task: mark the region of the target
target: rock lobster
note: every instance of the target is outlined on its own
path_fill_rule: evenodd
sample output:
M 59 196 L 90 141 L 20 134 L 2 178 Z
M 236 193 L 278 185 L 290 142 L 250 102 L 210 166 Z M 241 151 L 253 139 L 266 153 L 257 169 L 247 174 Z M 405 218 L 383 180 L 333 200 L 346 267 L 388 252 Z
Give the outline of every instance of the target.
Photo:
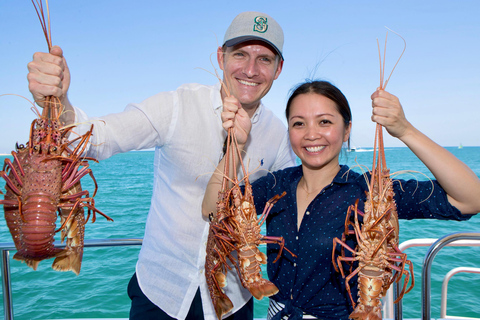
M 390 176 L 390 172 L 386 165 L 383 138 L 383 127 L 377 123 L 375 137 L 373 163 L 367 195 L 363 214 L 358 208 L 358 198 L 355 204 L 350 206 L 346 215 L 345 230 L 341 238 L 333 238 L 333 245 L 332 260 L 335 270 L 345 276 L 341 262 L 345 262 L 350 265 L 350 273 L 346 278 L 345 282 L 354 310 L 349 317 L 355 319 L 382 320 L 381 301 L 391 284 L 395 282 L 400 282 L 401 278 L 405 275 L 403 287 L 396 303 L 413 288 L 414 284 L 413 264 L 407 258 L 406 254 L 402 253 L 398 247 L 399 239 L 399 226 L 395 200 L 394 199 L 393 182 Z M 358 305 L 354 302 L 350 290 L 349 281 L 358 274 Z M 352 235 L 356 236 L 357 246 L 354 250 L 346 244 L 346 238 Z M 380 89 L 384 90 L 389 80 L 383 82 L 384 68 L 381 63 Z M 338 243 L 341 247 L 341 254 L 335 259 L 336 247 Z M 351 252 L 352 257 L 345 257 L 345 249 Z M 363 225 L 359 224 L 358 215 L 363 216 Z M 358 262 L 358 267 L 352 271 L 354 261 Z M 410 287 L 406 289 L 411 275 L 412 281 Z M 352 211 L 354 215 L 354 223 L 351 220 Z M 409 270 L 404 269 L 408 264 Z
M 258 300 L 276 294 L 279 290 L 274 284 L 262 277 L 260 264 L 266 264 L 266 255 L 258 249 L 258 245 L 268 243 L 276 243 L 280 245 L 280 250 L 275 262 L 279 259 L 284 247 L 284 239 L 280 237 L 263 236 L 260 232 L 262 226 L 275 202 L 286 194 L 277 195 L 268 201 L 262 214 L 257 218 L 251 187 L 235 138 L 230 127 L 227 135 L 225 155 L 226 159 L 225 170 L 216 208 L 216 212 L 209 215 L 210 225 L 206 251 L 205 274 L 210 294 L 218 320 L 233 308 L 232 302 L 221 288 L 226 287 L 226 273 L 233 268 L 227 263 L 229 262 L 235 267 L 242 284 Z M 235 151 L 237 152 L 243 170 L 245 190 L 243 195 L 239 185 L 240 181 L 236 177 Z M 230 164 L 229 158 L 233 158 L 234 178 L 230 180 L 228 173 Z M 232 253 L 237 251 L 237 259 Z M 229 182 L 233 187 L 228 188 Z M 294 256 L 286 247 L 285 249 Z
M 6 181 L 4 199 L 0 201 L 4 208 L 5 218 L 17 250 L 13 258 L 24 262 L 35 270 L 41 260 L 55 257 L 52 268 L 58 271 L 72 271 L 79 275 L 83 253 L 84 233 L 85 225 L 91 214 L 93 223 L 97 212 L 109 220 L 114 221 L 95 207 L 94 197 L 97 191 L 97 184 L 87 161 L 96 159 L 82 157 L 92 134 L 93 126 L 83 135 L 69 141 L 68 137 L 74 127 L 63 127 L 59 119 L 63 108 L 56 97 L 50 96 L 45 99 L 42 115 L 35 107 L 32 108 L 38 116 L 31 124 L 29 139 L 26 145 L 16 145 L 16 151 L 12 151 L 13 161 L 6 157 L 0 176 Z M 38 8 L 32 0 L 39 17 L 50 49 L 51 42 L 41 3 Z M 87 175 L 91 177 L 95 185 L 95 191 L 91 197 L 87 190 L 82 190 L 80 180 Z M 54 247 L 54 235 L 61 230 L 61 241 L 66 240 L 65 250 Z M 56 221 L 59 215 L 61 219 L 61 226 L 56 230 Z M 84 208 L 88 208 L 88 215 L 85 220 Z

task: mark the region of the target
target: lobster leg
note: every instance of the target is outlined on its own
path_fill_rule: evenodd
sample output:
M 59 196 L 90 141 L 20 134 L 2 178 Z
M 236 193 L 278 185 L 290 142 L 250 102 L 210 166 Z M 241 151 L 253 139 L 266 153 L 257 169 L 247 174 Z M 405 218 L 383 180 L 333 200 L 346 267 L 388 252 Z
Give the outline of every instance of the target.
M 293 253 L 289 250 L 289 249 L 285 247 L 285 241 L 283 237 L 264 236 L 261 238 L 261 242 L 264 243 L 278 244 L 280 247 L 279 253 L 274 261 L 274 263 L 277 262 L 280 257 L 281 257 L 283 249 L 284 249 L 292 255 L 292 257 L 298 257 Z
M 265 206 L 264 210 L 260 216 L 258 220 L 259 220 L 259 226 L 262 226 L 266 220 L 270 211 L 275 203 L 281 198 L 286 195 L 286 194 L 285 190 L 281 195 L 277 195 L 268 200 L 266 205 Z
M 12 191 L 14 193 L 17 195 L 20 195 L 21 193 L 20 189 L 18 187 L 21 187 L 21 180 L 16 180 L 18 186 L 13 183 L 12 179 L 8 176 L 7 177 L 6 173 L 3 171 L 0 172 L 0 177 L 2 177 L 6 182 L 6 184 Z
M 83 209 L 80 208 L 72 209 L 70 213 L 66 212 L 61 208 L 61 219 L 63 228 L 61 234 L 61 241 L 63 242 L 66 237 L 66 248 L 60 253 L 57 256 L 52 264 L 52 268 L 57 271 L 72 271 L 77 275 L 79 275 L 83 256 L 84 237 L 85 229 L 85 221 Z M 67 213 L 70 218 L 64 218 Z
M 206 280 L 209 290 L 211 299 L 218 319 L 220 320 L 224 314 L 228 313 L 233 308 L 233 304 L 226 294 L 224 292 L 222 288 L 226 286 L 226 280 L 224 271 L 226 274 L 228 265 L 225 260 L 230 254 L 228 250 L 225 250 L 225 245 L 220 237 L 222 233 L 220 228 L 214 229 L 211 224 L 207 242 L 207 252 L 205 264 L 205 272 Z

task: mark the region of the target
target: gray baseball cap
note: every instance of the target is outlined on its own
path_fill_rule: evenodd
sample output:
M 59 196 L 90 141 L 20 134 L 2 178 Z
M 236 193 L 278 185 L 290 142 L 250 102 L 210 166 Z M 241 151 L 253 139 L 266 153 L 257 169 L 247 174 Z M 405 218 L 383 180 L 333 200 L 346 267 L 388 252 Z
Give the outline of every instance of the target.
M 249 11 L 247 12 L 243 12 L 236 16 L 227 30 L 224 37 L 224 44 L 228 47 L 250 40 L 260 40 L 265 42 L 274 48 L 283 60 L 283 55 L 282 53 L 284 41 L 284 35 L 281 27 L 273 18 L 266 14 L 258 12 Z

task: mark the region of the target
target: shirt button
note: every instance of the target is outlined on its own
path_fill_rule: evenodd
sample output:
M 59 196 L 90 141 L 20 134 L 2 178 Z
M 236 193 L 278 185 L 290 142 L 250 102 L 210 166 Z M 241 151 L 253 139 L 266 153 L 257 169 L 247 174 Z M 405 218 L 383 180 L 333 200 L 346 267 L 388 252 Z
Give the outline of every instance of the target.
M 309 215 L 311 213 L 308 211 L 307 210 L 306 215 Z
M 296 236 L 296 240 L 298 240 L 298 236 Z
M 294 263 L 294 267 L 296 267 L 296 263 Z

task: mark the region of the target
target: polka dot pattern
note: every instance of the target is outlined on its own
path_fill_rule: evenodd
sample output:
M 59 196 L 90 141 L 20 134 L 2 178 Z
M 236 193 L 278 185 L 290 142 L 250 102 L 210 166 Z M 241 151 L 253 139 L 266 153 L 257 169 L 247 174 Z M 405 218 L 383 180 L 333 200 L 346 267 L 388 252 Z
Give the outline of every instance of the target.
M 252 186 L 257 212 L 261 213 L 267 201 L 274 196 L 286 191 L 287 195 L 280 199 L 273 207 L 267 220 L 267 236 L 282 236 L 285 240 L 285 246 L 298 256 L 294 258 L 284 250 L 278 262 L 273 263 L 279 251 L 279 246 L 275 244 L 267 245 L 268 262 L 267 267 L 269 279 L 281 290 L 272 298 L 280 303 L 290 300 L 290 304 L 306 313 L 325 319 L 347 319 L 352 310 L 344 280 L 334 269 L 332 261 L 333 237 L 340 237 L 344 229 L 346 214 L 349 206 L 359 199 L 359 209 L 363 211 L 364 202 L 366 198 L 367 183 L 362 175 L 349 170 L 348 166 L 343 166 L 331 184 L 324 188 L 308 206 L 299 229 L 297 229 L 297 212 L 296 189 L 302 174 L 301 165 L 275 172 L 255 181 Z M 399 218 L 406 219 L 428 218 L 443 219 L 466 220 L 472 215 L 463 215 L 454 207 L 449 204 L 445 192 L 436 181 L 394 180 L 395 197 Z M 356 276 L 350 282 L 351 291 L 356 302 Z M 346 242 L 351 248 L 355 248 L 355 243 L 353 238 Z

